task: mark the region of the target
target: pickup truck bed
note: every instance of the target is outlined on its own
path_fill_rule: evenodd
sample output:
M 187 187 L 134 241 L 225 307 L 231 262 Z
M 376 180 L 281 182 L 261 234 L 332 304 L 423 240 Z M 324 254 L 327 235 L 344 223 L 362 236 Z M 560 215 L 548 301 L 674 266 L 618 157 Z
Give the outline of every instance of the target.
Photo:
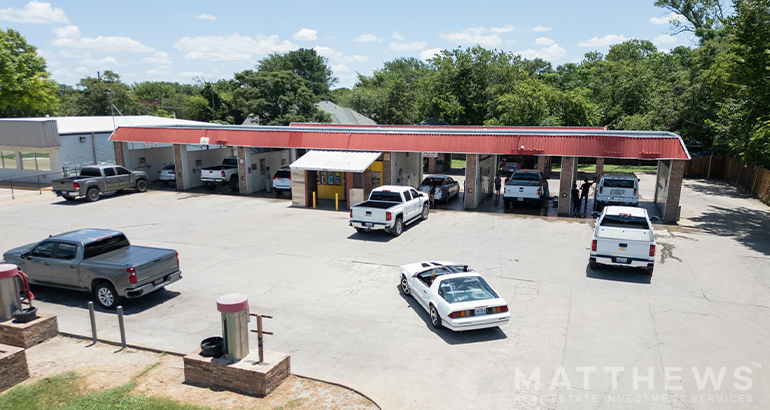
M 359 204 L 354 205 L 360 207 L 365 207 L 381 209 L 388 209 L 393 207 L 397 205 L 399 205 L 399 203 L 395 202 L 373 201 L 366 201 Z

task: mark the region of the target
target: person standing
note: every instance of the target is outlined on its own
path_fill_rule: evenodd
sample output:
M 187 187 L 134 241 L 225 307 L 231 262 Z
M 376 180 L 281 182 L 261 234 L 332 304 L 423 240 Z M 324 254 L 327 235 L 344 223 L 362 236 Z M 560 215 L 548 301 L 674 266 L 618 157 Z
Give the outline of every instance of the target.
M 497 198 L 499 199 L 500 196 L 501 186 L 502 181 L 499 175 L 496 175 L 495 179 L 494 180 L 495 189 Z
M 429 198 L 430 206 L 433 207 L 434 207 L 435 203 L 435 197 L 436 187 L 433 185 L 431 185 L 429 189 Z
M 580 201 L 585 210 L 586 214 L 588 209 L 587 204 L 588 196 L 590 188 L 593 183 L 593 181 L 589 182 L 586 178 L 580 188 L 581 193 L 580 197 Z
M 571 191 L 571 195 L 573 216 L 578 217 L 579 217 L 580 213 L 580 200 L 579 191 L 577 187 L 576 183 L 573 183 Z

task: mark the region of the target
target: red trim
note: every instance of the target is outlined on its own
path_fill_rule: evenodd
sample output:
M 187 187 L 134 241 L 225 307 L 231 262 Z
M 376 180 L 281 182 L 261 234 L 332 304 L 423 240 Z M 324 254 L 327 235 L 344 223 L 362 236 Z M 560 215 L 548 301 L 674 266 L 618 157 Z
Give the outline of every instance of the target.
M 249 309 L 248 301 L 248 297 L 246 295 L 235 293 L 224 295 L 217 299 L 217 310 L 222 313 L 234 313 L 238 312 Z
M 18 269 L 17 265 L 11 264 L 0 264 L 0 279 L 4 279 L 14 277 L 18 275 Z

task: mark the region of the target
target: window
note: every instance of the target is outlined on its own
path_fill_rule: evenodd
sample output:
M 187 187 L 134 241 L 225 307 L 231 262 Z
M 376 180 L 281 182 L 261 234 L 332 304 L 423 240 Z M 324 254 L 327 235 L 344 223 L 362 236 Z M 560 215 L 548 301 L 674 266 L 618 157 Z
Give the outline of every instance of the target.
M 115 176 L 116 174 L 115 169 L 113 168 L 106 168 L 105 167 L 104 172 L 105 177 Z
M 127 169 L 120 167 L 116 167 L 117 171 L 119 175 L 130 175 L 130 171 L 127 170 Z
M 81 169 L 80 174 L 81 177 L 102 177 L 101 172 L 99 168 L 89 167 Z
M 424 179 L 421 185 L 436 186 L 440 186 L 444 184 L 444 178 L 438 177 L 429 177 Z
M 381 201 L 396 202 L 401 203 L 402 201 L 400 194 L 396 192 L 386 191 L 376 191 L 371 193 L 370 200 L 377 201 Z
M 73 244 L 60 242 L 58 245 L 55 256 L 56 259 L 69 260 L 74 259 L 77 253 L 77 245 Z
M 97 240 L 97 241 L 85 245 L 84 259 L 89 259 L 124 247 L 131 246 L 128 240 L 123 234 L 117 235 Z
M 412 198 L 412 196 L 410 192 L 410 191 L 406 190 L 408 191 L 404 191 L 404 193 L 403 193 L 405 201 L 409 202 Z
M 286 170 L 278 170 L 275 174 L 274 176 L 277 178 L 285 178 L 289 179 L 291 178 L 291 174 L 290 171 Z
M 642 229 L 649 230 L 649 225 L 646 218 L 642 217 L 637 217 L 621 215 L 605 215 L 601 222 L 600 226 L 606 227 L 627 228 L 631 228 Z
M 603 183 L 603 187 L 612 188 L 623 188 L 634 189 L 634 180 L 630 179 L 605 179 Z
M 419 195 L 417 191 L 413 189 L 411 190 L 410 190 L 412 198 L 414 199 L 419 197 Z
M 443 280 L 440 284 L 439 293 L 449 304 L 456 303 L 477 301 L 497 298 L 498 296 L 484 280 L 482 277 L 462 277 Z
M 16 165 L 15 152 L 4 151 L 0 151 L 0 168 L 9 169 L 16 169 Z
M 38 171 L 39 170 L 51 171 L 50 158 L 50 154 L 46 153 L 35 153 L 35 158 Z
M 51 258 L 53 255 L 53 250 L 55 242 L 44 242 L 35 247 L 31 253 L 31 256 L 36 257 L 47 258 Z

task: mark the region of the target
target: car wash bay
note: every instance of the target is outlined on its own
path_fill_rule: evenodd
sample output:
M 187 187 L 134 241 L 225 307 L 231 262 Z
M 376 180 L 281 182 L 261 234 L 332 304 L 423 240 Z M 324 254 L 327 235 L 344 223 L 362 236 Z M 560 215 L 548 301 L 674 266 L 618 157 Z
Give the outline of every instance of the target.
M 363 172 L 354 172 L 346 178 L 347 171 L 331 169 L 302 170 L 316 173 L 314 181 L 308 176 L 292 173 L 292 193 L 300 195 L 292 200 L 294 206 L 312 206 L 304 192 L 314 192 L 320 197 L 318 172 L 325 176 L 323 184 L 342 188 L 325 188 L 324 196 L 331 192 L 344 195 L 345 203 L 359 195 L 366 192 L 363 174 L 368 170 L 373 187 L 377 178 L 373 167 L 381 168 L 379 179 L 381 185 L 404 185 L 417 186 L 422 180 L 422 153 L 443 153 L 466 154 L 466 174 L 463 204 L 465 209 L 477 209 L 482 200 L 493 192 L 498 161 L 501 156 L 531 156 L 537 158 L 538 168 L 546 169 L 549 157 L 560 157 L 562 166 L 559 183 L 559 215 L 569 215 L 569 190 L 578 180 L 577 164 L 580 158 L 597 158 L 597 168 L 606 158 L 643 160 L 658 164 L 658 176 L 655 188 L 654 202 L 666 222 L 677 221 L 684 164 L 690 157 L 680 137 L 673 133 L 649 131 L 614 131 L 602 129 L 558 128 L 415 126 L 406 127 L 368 126 L 334 126 L 327 124 L 293 124 L 289 126 L 233 126 L 119 127 L 112 136 L 118 160 L 124 143 L 133 142 L 174 144 L 175 160 L 186 152 L 182 146 L 214 144 L 227 147 L 237 147 L 239 165 L 240 193 L 248 194 L 257 188 L 254 179 L 247 176 L 254 163 L 247 154 L 253 148 L 286 150 L 291 163 L 295 163 L 296 151 L 335 151 L 381 153 Z M 189 161 L 177 162 L 177 188 L 189 189 L 182 178 L 191 171 Z M 361 183 L 356 185 L 355 174 L 362 174 Z M 328 171 L 333 173 L 332 184 L 328 184 Z M 305 186 L 295 191 L 294 184 Z M 337 186 L 337 172 L 340 178 Z

